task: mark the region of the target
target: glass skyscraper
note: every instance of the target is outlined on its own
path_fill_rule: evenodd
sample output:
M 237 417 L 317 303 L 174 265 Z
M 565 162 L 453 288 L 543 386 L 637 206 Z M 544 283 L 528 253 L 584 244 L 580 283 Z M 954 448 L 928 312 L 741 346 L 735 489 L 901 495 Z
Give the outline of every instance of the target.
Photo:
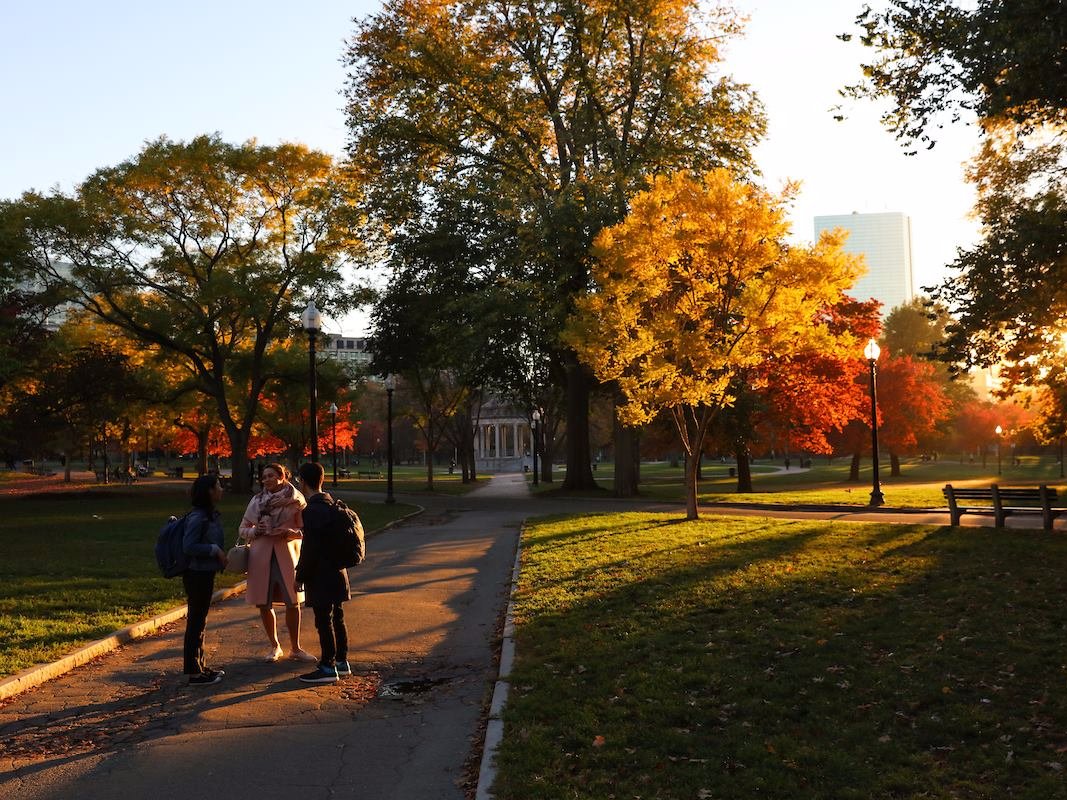
M 914 296 L 910 218 L 901 212 L 868 213 L 862 214 L 854 212 L 850 214 L 818 216 L 814 219 L 815 238 L 823 231 L 841 227 L 850 233 L 844 245 L 846 252 L 864 255 L 868 270 L 867 274 L 861 277 L 849 294 L 862 301 L 873 298 L 883 303 L 882 314 L 886 315 L 894 308 L 910 301 Z

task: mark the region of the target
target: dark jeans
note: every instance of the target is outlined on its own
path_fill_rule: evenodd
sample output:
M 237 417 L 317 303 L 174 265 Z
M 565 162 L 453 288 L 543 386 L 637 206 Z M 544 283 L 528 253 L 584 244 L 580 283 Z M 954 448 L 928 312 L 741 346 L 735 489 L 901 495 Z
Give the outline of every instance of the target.
M 205 671 L 204 656 L 204 640 L 207 617 L 213 591 L 215 571 L 188 569 L 181 575 L 187 598 L 188 610 L 183 650 L 184 674 L 195 675 Z
M 332 666 L 338 661 L 347 661 L 348 642 L 347 631 L 344 618 L 343 602 L 330 605 L 313 607 L 315 625 L 319 636 L 321 652 L 320 665 L 325 666 Z

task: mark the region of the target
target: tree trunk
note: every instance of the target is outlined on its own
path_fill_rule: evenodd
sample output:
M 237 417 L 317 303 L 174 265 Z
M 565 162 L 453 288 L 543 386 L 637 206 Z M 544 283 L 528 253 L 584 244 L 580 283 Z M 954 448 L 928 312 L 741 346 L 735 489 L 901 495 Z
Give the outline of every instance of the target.
M 249 470 L 248 447 L 249 431 L 240 431 L 235 442 L 231 438 L 231 493 L 238 494 L 251 494 L 252 484 L 251 476 Z
M 637 496 L 638 492 L 639 429 L 632 427 L 624 426 L 620 423 L 616 413 L 613 424 L 614 432 L 615 467 L 613 488 L 615 496 L 621 498 Z M 616 410 L 620 399 L 616 398 Z
M 434 432 L 432 419 L 427 421 L 425 443 L 426 441 L 426 450 L 425 454 L 427 473 L 427 490 L 431 492 L 434 488 L 434 470 L 433 457 L 435 448 L 433 436 Z
M 591 452 L 589 442 L 589 401 L 591 390 L 591 378 L 586 368 L 579 364 L 573 352 L 566 355 L 568 363 L 566 373 L 566 410 L 567 470 L 562 489 L 583 491 L 597 488 L 591 469 Z
M 208 433 L 205 431 L 198 434 L 197 455 L 197 471 L 200 475 L 208 473 Z
M 746 446 L 735 448 L 735 455 L 737 466 L 737 487 L 736 491 L 739 493 L 753 493 L 752 475 Z
M 552 471 L 555 458 L 556 447 L 554 435 L 549 434 L 551 429 L 546 426 L 544 433 L 539 434 L 541 449 L 539 452 L 539 464 L 540 478 L 543 483 L 549 484 L 554 482 Z
M 894 453 L 889 454 L 891 469 L 890 474 L 891 477 L 900 477 L 901 474 L 899 457 Z
M 848 481 L 851 482 L 859 482 L 860 452 L 855 452 L 852 457 Z
M 699 459 L 690 455 L 685 459 L 685 484 L 686 516 L 687 520 L 694 520 L 699 518 L 697 499 L 697 466 Z

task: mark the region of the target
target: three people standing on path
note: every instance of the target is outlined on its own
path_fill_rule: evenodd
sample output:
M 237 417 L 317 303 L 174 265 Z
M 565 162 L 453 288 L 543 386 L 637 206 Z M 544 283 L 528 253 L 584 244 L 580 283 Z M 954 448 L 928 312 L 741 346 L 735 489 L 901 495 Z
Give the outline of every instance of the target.
M 279 661 L 283 654 L 278 634 L 274 604 L 284 604 L 285 620 L 290 642 L 289 658 L 309 662 L 317 660 L 300 646 L 300 603 L 305 597 L 297 590 L 295 574 L 303 536 L 302 513 L 307 504 L 303 494 L 290 483 L 288 470 L 280 464 L 270 464 L 263 468 L 262 477 L 263 490 L 250 500 L 239 526 L 240 535 L 250 543 L 246 596 L 246 602 L 258 608 L 270 648 L 265 660 L 269 662 Z
M 348 571 L 334 560 L 330 544 L 333 498 L 322 491 L 325 470 L 317 463 L 305 463 L 299 470 L 302 492 L 289 481 L 289 471 L 280 464 L 268 464 L 262 471 L 263 490 L 250 499 L 239 526 L 239 535 L 250 543 L 247 577 L 246 602 L 257 607 L 271 648 L 265 660 L 275 662 L 283 656 L 273 604 L 283 604 L 290 645 L 289 659 L 318 663 L 316 670 L 299 678 L 306 683 L 328 683 L 351 674 L 343 603 L 351 598 Z M 183 547 L 191 562 L 182 576 L 188 607 L 184 647 L 184 670 L 192 686 L 217 683 L 225 672 L 207 667 L 204 662 L 204 640 L 206 620 L 214 589 L 214 575 L 227 565 L 221 516 L 217 508 L 222 496 L 222 486 L 216 473 L 197 477 L 192 484 L 192 511 L 186 516 L 183 531 Z M 322 652 L 319 660 L 300 646 L 300 603 L 306 600 L 313 610 Z

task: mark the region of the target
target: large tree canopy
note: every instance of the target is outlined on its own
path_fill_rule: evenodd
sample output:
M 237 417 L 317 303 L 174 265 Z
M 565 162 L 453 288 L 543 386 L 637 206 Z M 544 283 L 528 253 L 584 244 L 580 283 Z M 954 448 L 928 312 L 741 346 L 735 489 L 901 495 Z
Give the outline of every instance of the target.
M 948 324 L 943 356 L 958 368 L 1007 364 L 1005 389 L 1042 383 L 1050 362 L 1062 360 L 1067 326 L 1067 132 L 1067 9 L 1061 0 L 980 0 L 969 7 L 950 0 L 893 0 L 886 11 L 865 10 L 857 20 L 864 29 L 863 44 L 877 51 L 879 59 L 865 68 L 866 82 L 851 89 L 856 96 L 889 97 L 894 106 L 884 120 L 902 139 L 933 143 L 946 110 L 957 120 L 961 110 L 974 111 L 982 128 L 982 148 L 967 175 L 978 189 L 977 215 L 983 226 L 982 242 L 960 253 L 952 266 L 959 272 L 934 292 L 956 319 Z
M 859 259 L 843 253 L 841 232 L 826 233 L 813 248 L 787 246 L 784 201 L 748 184 L 735 181 L 725 170 L 716 170 L 699 179 L 683 175 L 657 178 L 651 189 L 636 196 L 628 218 L 598 235 L 594 272 L 596 290 L 577 302 L 577 313 L 566 332 L 568 340 L 601 381 L 616 381 L 626 401 L 619 410 L 621 420 L 628 425 L 644 424 L 666 409 L 672 416 L 688 457 L 686 473 L 687 517 L 696 518 L 696 471 L 707 428 L 719 412 L 735 402 L 738 377 L 775 358 L 852 348 L 854 344 L 846 332 L 834 337 L 829 312 L 862 271 Z
M 298 145 L 261 146 L 253 142 L 232 146 L 216 136 L 201 136 L 185 144 L 162 139 L 148 144 L 135 158 L 91 175 L 72 196 L 28 194 L 3 210 L 24 224 L 23 250 L 17 256 L 32 263 L 43 281 L 66 288 L 76 303 L 125 334 L 177 357 L 202 393 L 212 398 L 231 444 L 235 481 L 246 481 L 246 449 L 263 389 L 270 376 L 269 353 L 275 342 L 289 334 L 297 313 L 310 296 L 329 309 L 343 310 L 352 299 L 342 291 L 341 267 L 359 245 L 351 237 L 356 188 L 348 174 L 334 166 L 329 156 Z
M 545 330 L 554 358 L 554 380 L 568 389 L 567 487 L 592 486 L 588 439 L 588 375 L 557 336 L 576 299 L 588 289 L 589 250 L 595 233 L 625 216 L 629 198 L 652 174 L 683 169 L 703 170 L 726 165 L 742 172 L 749 165 L 749 149 L 763 129 L 763 117 L 747 89 L 715 75 L 719 43 L 737 30 L 734 14 L 721 9 L 702 14 L 692 0 L 648 0 L 639 3 L 473 0 L 446 4 L 431 0 L 386 0 L 381 12 L 359 23 L 349 49 L 348 109 L 351 159 L 366 171 L 370 208 L 394 229 L 437 213 L 441 198 L 458 195 L 487 197 L 482 211 L 513 231 L 514 244 L 496 254 L 530 289 L 528 306 L 529 324 Z
M 1004 119 L 1023 126 L 1065 123 L 1067 106 L 1067 11 L 1062 0 L 981 0 L 967 6 L 954 0 L 893 0 L 880 12 L 867 5 L 856 21 L 865 30 L 860 41 L 878 52 L 878 59 L 864 66 L 866 81 L 848 90 L 855 96 L 889 97 L 894 105 L 882 120 L 901 137 L 933 144 L 944 113 L 957 122 L 963 112 L 972 112 L 982 119 Z

